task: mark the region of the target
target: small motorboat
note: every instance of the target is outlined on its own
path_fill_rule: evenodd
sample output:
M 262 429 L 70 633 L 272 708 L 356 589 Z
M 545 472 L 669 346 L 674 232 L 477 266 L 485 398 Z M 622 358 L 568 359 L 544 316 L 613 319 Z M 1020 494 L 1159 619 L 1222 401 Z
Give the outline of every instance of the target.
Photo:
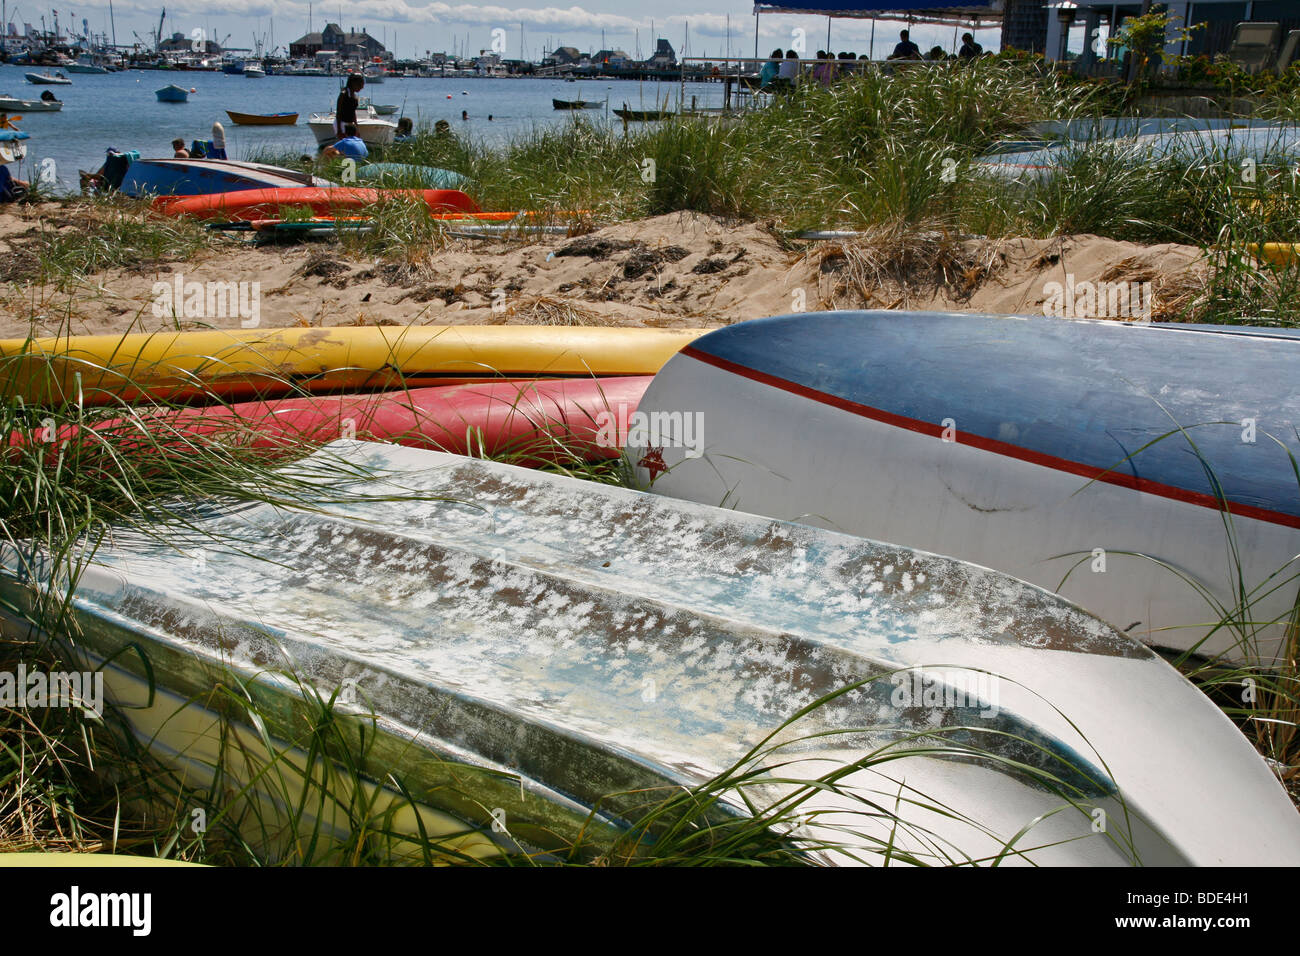
M 175 84 L 171 84 L 156 91 L 156 95 L 159 102 L 178 103 L 183 103 L 187 102 L 189 91 Z
M 65 67 L 69 73 L 98 75 L 112 72 L 111 68 L 103 58 L 98 56 L 84 55 L 75 62 L 70 64 Z
M 243 72 L 243 75 L 248 78 L 262 78 L 266 76 L 266 71 L 258 67 L 245 65 Z
M 358 115 L 358 134 L 367 146 L 385 146 L 392 143 L 396 135 L 397 123 L 381 118 L 371 107 L 365 116 Z M 330 145 L 338 139 L 334 129 L 335 113 L 332 111 L 328 113 L 312 113 L 309 119 L 309 125 L 320 146 Z
M 51 91 L 45 90 L 40 99 L 35 100 L 15 98 L 5 94 L 0 96 L 0 113 L 56 112 L 62 109 L 63 103 L 55 97 Z
M 587 102 L 582 100 L 568 101 L 553 98 L 553 108 L 558 111 L 590 109 L 599 109 L 604 104 Z
M 25 77 L 27 82 L 38 85 L 70 85 L 72 81 L 59 71 L 54 74 L 25 73 Z
M 235 125 L 252 126 L 272 126 L 295 125 L 299 114 L 295 112 L 286 112 L 271 114 L 247 114 L 235 111 L 226 110 L 227 115 Z

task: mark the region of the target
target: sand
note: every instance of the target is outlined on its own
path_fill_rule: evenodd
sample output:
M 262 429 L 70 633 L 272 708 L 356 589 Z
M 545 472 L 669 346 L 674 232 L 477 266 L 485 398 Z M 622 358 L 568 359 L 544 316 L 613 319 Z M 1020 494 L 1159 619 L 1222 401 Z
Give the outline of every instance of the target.
M 235 328 L 251 320 L 234 308 L 187 315 L 156 308 L 156 283 L 202 282 L 256 283 L 259 327 L 401 324 L 599 324 L 674 328 L 719 326 L 758 317 L 825 308 L 939 309 L 1041 315 L 1054 283 L 1150 282 L 1158 320 L 1196 296 L 1205 285 L 1206 266 L 1199 248 L 1176 245 L 1144 246 L 1084 235 L 1039 239 L 989 240 L 900 233 L 829 242 L 784 242 L 763 224 L 729 222 L 689 212 L 609 226 L 576 238 L 558 236 L 521 240 L 455 240 L 426 259 L 412 264 L 355 260 L 330 240 L 258 246 L 229 233 L 191 260 L 147 263 L 91 275 L 71 290 L 31 282 L 32 229 L 76 230 L 59 206 L 9 207 L 0 212 L 0 259 L 7 282 L 0 290 L 0 337 L 55 333 L 101 333 L 182 328 Z

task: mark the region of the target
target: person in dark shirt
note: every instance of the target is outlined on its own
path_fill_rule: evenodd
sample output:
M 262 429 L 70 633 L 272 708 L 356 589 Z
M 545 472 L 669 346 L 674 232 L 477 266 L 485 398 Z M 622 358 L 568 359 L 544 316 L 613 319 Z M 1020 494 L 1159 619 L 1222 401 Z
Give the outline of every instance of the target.
M 962 35 L 962 44 L 957 55 L 962 59 L 975 59 L 983 54 L 983 47 L 975 41 L 973 35 L 968 32 Z
M 344 127 L 349 124 L 356 124 L 359 105 L 359 92 L 364 86 L 364 77 L 359 74 L 353 74 L 348 76 L 344 87 L 340 92 L 336 102 L 334 128 L 336 136 L 343 139 L 344 133 Z
M 921 53 L 919 47 L 910 40 L 910 35 L 908 30 L 902 30 L 900 33 L 900 41 L 895 47 L 893 52 L 888 58 L 889 60 L 902 59 L 908 59 L 917 60 L 921 59 Z

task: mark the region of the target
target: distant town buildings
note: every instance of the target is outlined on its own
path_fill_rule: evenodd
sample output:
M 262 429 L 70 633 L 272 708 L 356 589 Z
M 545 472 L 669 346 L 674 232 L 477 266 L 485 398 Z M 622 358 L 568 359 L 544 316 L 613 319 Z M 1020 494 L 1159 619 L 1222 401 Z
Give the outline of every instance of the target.
M 162 40 L 159 44 L 159 52 L 182 53 L 189 52 L 209 54 L 218 54 L 222 53 L 222 47 L 216 42 L 209 40 L 202 41 L 202 50 L 196 48 L 195 41 L 192 37 L 180 32 L 175 32 L 168 38 Z
M 387 52 L 384 45 L 364 31 L 345 32 L 338 24 L 328 23 L 322 31 L 308 33 L 290 44 L 289 51 L 290 57 L 314 57 L 323 52 L 331 52 L 345 59 L 357 59 L 370 60 L 378 56 L 385 56 Z

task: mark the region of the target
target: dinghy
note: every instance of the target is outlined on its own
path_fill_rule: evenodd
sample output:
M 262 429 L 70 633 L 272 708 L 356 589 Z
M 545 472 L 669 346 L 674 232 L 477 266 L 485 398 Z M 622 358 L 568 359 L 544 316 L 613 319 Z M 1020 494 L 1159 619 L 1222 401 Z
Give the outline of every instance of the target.
M 78 401 L 90 405 L 114 404 L 142 397 L 190 399 L 217 396 L 230 399 L 339 391 L 382 391 L 505 379 L 614 377 L 654 375 L 673 354 L 702 334 L 702 330 L 524 325 L 518 326 L 402 326 L 306 328 L 147 333 L 0 340 L 0 392 L 8 401 L 20 397 L 28 404 Z M 186 292 L 184 288 L 172 292 L 172 303 L 183 313 Z
M 741 798 L 730 790 L 697 822 L 717 828 L 788 801 L 778 835 L 815 862 L 1300 866 L 1300 816 L 1269 769 L 1220 710 L 1144 646 L 1046 592 L 984 568 L 871 541 L 515 467 L 389 445 L 338 443 L 289 468 L 320 487 L 294 507 L 206 503 L 147 535 L 119 528 L 70 587 L 68 611 L 86 667 L 103 667 L 106 697 L 140 741 L 197 787 L 211 785 L 224 743 L 227 791 L 256 778 L 265 809 L 244 817 L 251 843 L 295 813 L 328 833 L 368 828 L 367 848 L 396 830 L 473 857 L 498 852 L 599 853 L 654 806 L 738 768 L 753 772 Z M 303 797 L 293 784 L 321 710 L 307 698 L 332 701 L 332 757 L 346 744 L 354 778 L 335 764 L 336 787 L 359 779 L 375 799 L 372 818 L 341 820 L 352 799 Z M 37 596 L 66 586 L 43 560 L 7 543 L 0 553 L 0 604 L 9 636 L 30 639 Z M 259 713 L 257 733 L 237 706 L 205 710 L 215 684 L 239 688 Z M 258 774 L 262 740 L 286 760 Z M 638 836 L 640 852 L 652 852 L 661 827 Z
M 849 532 L 969 560 L 1050 588 L 1151 645 L 1269 663 L 1281 650 L 1285 619 L 1296 601 L 1295 555 L 1300 554 L 1300 490 L 1290 454 L 1300 455 L 1296 411 L 1300 406 L 1300 339 L 1289 331 L 938 313 L 831 312 L 750 321 L 721 329 L 689 345 L 658 374 L 640 406 L 643 414 L 663 420 L 658 436 L 642 430 L 628 439 L 643 480 L 659 493 Z M 1236 626 L 1213 628 L 1239 602 L 1238 571 L 1255 606 Z
M 118 191 L 130 197 L 196 197 L 202 201 L 213 195 L 238 194 L 251 191 L 280 190 L 294 190 L 327 182 L 308 173 L 271 165 L 241 161 L 208 159 L 138 159 L 129 164 Z
M 188 99 L 189 91 L 175 84 L 171 84 L 163 88 L 155 90 L 158 102 L 177 103 L 185 103 Z
M 225 110 L 233 124 L 251 126 L 266 126 L 295 125 L 299 114 L 295 112 L 285 112 L 270 114 L 250 114 L 229 110 Z

